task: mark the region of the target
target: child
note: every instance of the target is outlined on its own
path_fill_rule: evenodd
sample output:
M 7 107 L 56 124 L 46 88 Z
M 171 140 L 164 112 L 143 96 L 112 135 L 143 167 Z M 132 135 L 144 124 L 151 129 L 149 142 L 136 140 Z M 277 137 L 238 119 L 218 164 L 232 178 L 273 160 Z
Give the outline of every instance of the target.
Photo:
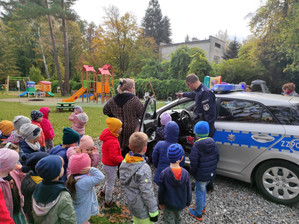
M 71 157 L 77 153 L 84 153 L 88 154 L 91 160 L 91 166 L 97 168 L 99 163 L 99 153 L 95 147 L 93 139 L 89 136 L 88 135 L 84 135 L 80 140 L 80 144 L 79 147 L 70 147 L 67 151 L 67 157 L 69 161 Z M 67 174 L 69 174 L 69 169 L 68 167 Z
M 103 130 L 99 138 L 103 142 L 102 149 L 102 161 L 104 170 L 106 177 L 106 181 L 104 186 L 104 190 L 101 193 L 102 196 L 105 195 L 104 209 L 108 209 L 113 206 L 112 197 L 113 192 L 117 173 L 117 169 L 118 165 L 122 162 L 123 158 L 121 154 L 121 150 L 119 142 L 118 137 L 122 130 L 122 123 L 119 119 L 115 118 L 107 118 L 106 120 L 107 128 Z
M 6 206 L 5 201 L 1 188 L 0 189 L 0 223 L 10 224 L 14 224 L 15 223 L 11 217 L 10 218 L 10 214 Z
M 39 160 L 49 155 L 48 153 L 44 152 L 36 152 L 28 155 L 22 167 L 22 172 L 27 173 L 23 180 L 22 179 L 21 187 L 21 191 L 24 196 L 24 211 L 28 218 L 28 222 L 30 223 L 34 223 L 34 220 L 32 214 L 32 195 L 37 185 L 38 184 L 42 181 L 41 177 L 37 175 L 35 168 L 36 165 Z
M 35 168 L 38 176 L 40 176 L 43 180 L 36 187 L 33 193 L 32 201 L 33 205 L 33 213 L 34 223 L 44 224 L 55 223 L 63 223 L 76 224 L 76 215 L 72 203 L 72 199 L 70 193 L 62 181 L 58 181 L 62 176 L 64 172 L 63 164 L 64 165 L 63 159 L 59 156 L 55 155 L 50 155 L 43 158 L 37 163 Z
M 41 111 L 43 115 L 43 118 L 40 124 L 44 133 L 45 139 L 46 148 L 45 151 L 48 152 L 54 147 L 53 140 L 53 139 L 55 136 L 53 128 L 51 123 L 49 120 L 49 115 L 50 111 L 49 107 L 41 107 L 40 109 L 40 113 Z
M 159 176 L 162 171 L 166 168 L 169 167 L 170 162 L 168 158 L 167 157 L 167 151 L 168 147 L 172 144 L 177 143 L 179 134 L 179 127 L 176 122 L 172 121 L 171 121 L 166 124 L 164 131 L 165 140 L 163 141 L 159 141 L 154 148 L 152 156 L 152 161 L 155 167 L 157 168 L 155 173 L 154 180 L 154 181 L 157 185 L 159 181 Z M 184 158 L 180 164 L 182 167 L 184 164 Z
M 80 136 L 80 139 L 85 133 L 85 126 L 88 120 L 88 116 L 87 115 L 83 110 L 81 106 L 76 106 L 73 113 L 69 116 L 69 120 L 73 122 L 72 126 L 71 128 L 76 131 L 77 131 Z
M 148 138 L 146 134 L 141 132 L 135 132 L 130 136 L 129 141 L 129 146 L 131 151 L 125 157 L 120 167 L 120 183 L 124 186 L 128 202 L 128 207 L 130 211 L 133 216 L 133 221 L 135 224 L 144 223 L 148 223 L 157 222 L 158 218 L 158 208 L 153 189 L 152 182 L 151 170 L 144 157 L 147 149 L 147 144 Z
M 87 224 L 90 217 L 99 213 L 99 209 L 98 202 L 94 187 L 100 183 L 105 177 L 97 168 L 90 167 L 91 161 L 90 157 L 84 153 L 79 153 L 72 156 L 69 162 L 70 175 L 66 183 L 66 187 L 70 190 L 73 200 L 73 204 L 75 211 L 77 219 L 77 224 Z
M 26 223 L 25 217 L 22 208 L 24 203 L 24 199 L 20 189 L 22 179 L 24 175 L 20 170 L 16 170 L 16 166 L 19 159 L 19 155 L 16 151 L 6 148 L 2 148 L 0 151 L 0 165 L 1 163 L 0 172 L 0 187 L 3 193 L 6 205 L 11 217 L 15 223 Z
M 34 110 L 31 112 L 31 116 L 32 120 L 31 123 L 35 125 L 36 125 L 41 128 L 41 133 L 39 141 L 41 147 L 41 151 L 45 151 L 45 137 L 44 133 L 42 129 L 41 123 L 43 119 L 43 115 L 40 111 L 36 110 Z
M 163 217 L 164 223 L 181 223 L 181 219 L 180 214 L 185 207 L 190 205 L 192 197 L 192 193 L 188 170 L 187 172 L 182 166 L 181 168 L 180 163 L 183 159 L 184 155 L 184 151 L 181 145 L 176 143 L 169 146 L 167 152 L 167 156 L 170 162 L 170 167 L 168 167 L 161 172 L 159 179 L 159 187 L 158 194 L 159 206 L 162 210 L 165 208 Z
M 18 144 L 20 140 L 24 139 L 23 138 L 20 133 L 20 129 L 23 124 L 27 123 L 31 123 L 30 119 L 27 117 L 20 115 L 19 116 L 15 116 L 13 122 L 14 130 L 10 136 L 11 137 L 7 138 L 4 142 L 12 142 L 14 144 Z
M 20 152 L 21 157 L 21 161 L 25 160 L 25 158 L 28 154 L 42 150 L 40 145 L 39 140 L 41 133 L 41 128 L 35 125 L 30 123 L 26 123 L 21 126 L 20 131 L 21 134 L 24 139 L 22 139 L 19 143 L 21 154 Z
M 157 127 L 156 131 L 156 135 L 155 139 L 156 141 L 160 141 L 165 139 L 164 134 L 164 130 L 165 126 L 168 122 L 172 121 L 172 117 L 167 112 L 163 112 L 160 117 L 161 127 Z
M 197 138 L 199 138 L 194 144 L 191 151 L 189 158 L 190 158 L 190 174 L 193 175 L 196 181 L 195 185 L 196 187 L 196 209 L 189 208 L 189 214 L 201 222 L 203 220 L 202 215 L 205 211 L 206 199 L 206 186 L 211 180 L 215 179 L 216 175 L 216 171 L 217 165 L 219 158 L 219 154 L 217 146 L 213 139 L 210 137 L 208 137 L 209 133 L 209 126 L 208 122 L 204 121 L 200 121 L 194 126 L 194 131 Z
M 68 159 L 66 154 L 68 149 L 69 148 L 73 146 L 77 146 L 77 142 L 79 141 L 80 137 L 78 133 L 72 129 L 68 127 L 65 127 L 63 130 L 63 144 L 58 145 L 51 149 L 50 152 L 51 155 L 58 155 L 62 157 L 64 161 L 64 173 L 62 177 L 63 182 L 66 182 L 66 172 L 68 165 Z
M 14 129 L 13 123 L 12 122 L 7 120 L 4 120 L 0 122 L 0 143 L 7 139 L 11 134 Z

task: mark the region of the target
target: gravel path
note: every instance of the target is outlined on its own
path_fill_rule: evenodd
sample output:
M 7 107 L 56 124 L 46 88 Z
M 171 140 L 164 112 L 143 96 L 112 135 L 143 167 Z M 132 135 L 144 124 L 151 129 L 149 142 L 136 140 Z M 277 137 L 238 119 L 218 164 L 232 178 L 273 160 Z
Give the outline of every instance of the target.
M 291 207 L 276 204 L 266 200 L 259 194 L 255 186 L 250 186 L 250 184 L 224 177 L 218 175 L 214 183 L 214 191 L 210 194 L 207 195 L 207 201 L 206 208 L 207 212 L 204 216 L 203 223 L 243 223 L 251 223 L 262 224 L 266 223 L 273 224 L 280 223 L 293 224 L 299 224 L 299 205 Z M 118 194 L 113 196 L 115 201 L 119 201 L 121 205 L 126 205 L 126 196 L 123 189 L 118 180 L 116 182 L 116 188 L 121 192 Z M 188 214 L 189 213 L 185 210 L 181 213 L 182 223 L 200 223 Z M 101 146 L 101 142 L 97 140 L 96 145 L 99 150 Z M 193 190 L 192 205 L 195 203 L 195 196 Z M 158 223 L 162 223 L 162 215 L 160 215 Z M 154 184 L 156 195 L 158 190 L 156 184 Z M 152 170 L 154 175 L 155 168 L 151 165 Z M 103 183 L 98 188 L 99 191 L 103 184 Z M 100 163 L 100 170 L 103 170 Z

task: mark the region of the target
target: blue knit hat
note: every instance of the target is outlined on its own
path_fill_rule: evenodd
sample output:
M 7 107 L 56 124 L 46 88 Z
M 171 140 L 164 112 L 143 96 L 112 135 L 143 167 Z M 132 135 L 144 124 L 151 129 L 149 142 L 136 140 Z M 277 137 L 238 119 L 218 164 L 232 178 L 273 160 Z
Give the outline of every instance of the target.
M 209 133 L 209 126 L 208 122 L 204 121 L 199 121 L 199 123 L 198 121 L 194 127 L 194 131 L 196 135 L 196 136 L 201 138 L 203 137 L 207 137 Z
M 170 161 L 172 163 L 176 163 L 179 159 L 180 161 L 183 155 L 184 157 L 184 151 L 181 145 L 177 143 L 173 144 L 172 144 L 168 147 L 167 152 L 167 157 Z
M 60 156 L 56 155 L 49 155 L 39 160 L 35 167 L 36 172 L 39 176 L 45 180 L 46 180 L 50 181 L 59 176 L 61 171 L 62 165 L 62 160 Z
M 43 117 L 43 113 L 38 110 L 33 110 L 31 113 L 31 117 L 34 122 L 36 120 Z
M 72 144 L 79 141 L 80 139 L 80 135 L 74 130 L 68 127 L 65 127 L 63 130 L 63 144 L 69 145 L 67 144 Z

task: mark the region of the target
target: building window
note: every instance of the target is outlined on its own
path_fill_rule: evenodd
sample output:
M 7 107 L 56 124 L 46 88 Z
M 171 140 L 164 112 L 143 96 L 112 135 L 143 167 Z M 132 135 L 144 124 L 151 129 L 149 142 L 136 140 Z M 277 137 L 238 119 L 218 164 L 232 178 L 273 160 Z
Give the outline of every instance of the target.
M 215 47 L 220 48 L 221 48 L 221 45 L 219 43 L 215 43 Z

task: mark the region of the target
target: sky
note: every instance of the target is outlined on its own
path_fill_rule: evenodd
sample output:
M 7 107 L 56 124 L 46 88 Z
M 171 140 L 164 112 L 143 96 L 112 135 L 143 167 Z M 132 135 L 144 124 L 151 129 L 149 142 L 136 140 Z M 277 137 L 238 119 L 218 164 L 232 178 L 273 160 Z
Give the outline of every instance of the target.
M 189 35 L 190 39 L 194 37 L 200 40 L 208 39 L 210 35 L 214 36 L 221 30 L 227 32 L 231 41 L 235 36 L 240 43 L 244 39 L 251 34 L 249 26 L 248 26 L 250 19 L 245 17 L 251 13 L 255 13 L 257 9 L 261 6 L 263 0 L 179 0 L 159 0 L 161 10 L 163 16 L 168 16 L 170 19 L 172 34 L 171 38 L 173 43 L 177 43 L 184 42 L 186 36 Z M 89 22 L 93 22 L 97 25 L 102 24 L 105 13 L 104 11 L 104 7 L 115 6 L 120 10 L 120 14 L 123 15 L 127 12 L 136 16 L 138 24 L 141 25 L 142 18 L 145 16 L 145 12 L 148 7 L 149 0 L 78 0 L 73 8 L 78 14 L 82 20 L 86 20 Z

